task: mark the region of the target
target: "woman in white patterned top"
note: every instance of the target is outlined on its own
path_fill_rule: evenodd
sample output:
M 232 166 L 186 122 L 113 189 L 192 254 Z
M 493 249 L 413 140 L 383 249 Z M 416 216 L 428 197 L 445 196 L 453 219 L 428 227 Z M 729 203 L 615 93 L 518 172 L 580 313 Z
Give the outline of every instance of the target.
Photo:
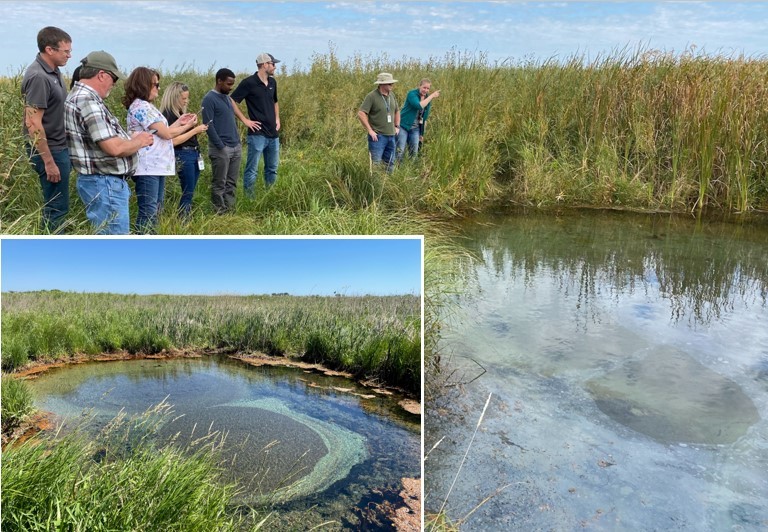
M 126 80 L 123 104 L 128 111 L 127 119 L 128 131 L 149 131 L 155 136 L 153 145 L 138 151 L 139 161 L 134 177 L 138 207 L 138 216 L 136 222 L 136 231 L 140 233 L 155 233 L 158 216 L 163 207 L 166 176 L 175 175 L 175 158 L 172 139 L 187 132 L 197 124 L 197 115 L 190 113 L 185 113 L 170 126 L 160 111 L 151 103 L 159 97 L 160 75 L 157 71 L 144 67 L 137 67 Z

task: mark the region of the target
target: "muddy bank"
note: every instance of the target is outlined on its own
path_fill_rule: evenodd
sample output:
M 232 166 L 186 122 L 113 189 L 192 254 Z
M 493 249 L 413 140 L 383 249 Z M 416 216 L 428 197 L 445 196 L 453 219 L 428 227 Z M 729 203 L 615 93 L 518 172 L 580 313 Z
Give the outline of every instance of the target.
M 359 529 L 369 531 L 387 529 L 403 532 L 418 532 L 421 528 L 421 480 L 416 478 L 402 478 L 402 490 L 390 489 L 377 491 L 370 494 L 368 503 L 363 510 L 358 511 L 358 517 L 360 521 Z
M 32 362 L 11 373 L 17 377 L 24 378 L 33 377 L 39 373 L 70 364 L 104 361 L 115 361 L 149 359 L 198 358 L 214 355 L 224 355 L 231 359 L 237 360 L 253 366 L 270 366 L 295 368 L 318 373 L 328 376 L 336 376 L 352 380 L 364 387 L 368 388 L 374 393 L 380 395 L 389 395 L 397 393 L 407 398 L 400 402 L 401 407 L 410 413 L 417 415 L 421 415 L 421 405 L 418 398 L 404 389 L 384 384 L 374 380 L 366 379 L 356 379 L 353 374 L 346 372 L 333 370 L 318 363 L 307 363 L 296 357 L 288 356 L 273 356 L 262 353 L 255 353 L 245 354 L 241 353 L 233 354 L 217 350 L 164 350 L 159 353 L 151 354 L 133 354 L 126 352 L 105 353 L 98 355 L 91 355 L 79 354 L 61 358 L 48 362 Z M 341 389 L 336 391 L 345 391 Z

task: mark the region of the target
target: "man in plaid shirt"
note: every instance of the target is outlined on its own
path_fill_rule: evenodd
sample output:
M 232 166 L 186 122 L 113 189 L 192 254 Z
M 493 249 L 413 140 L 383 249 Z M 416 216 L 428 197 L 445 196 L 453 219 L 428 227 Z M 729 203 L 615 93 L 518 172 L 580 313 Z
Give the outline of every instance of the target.
M 135 172 L 138 162 L 137 151 L 153 144 L 153 135 L 148 132 L 138 132 L 131 136 L 123 129 L 118 120 L 108 109 L 102 99 L 107 98 L 118 79 L 125 77 L 119 70 L 113 57 L 104 51 L 92 52 L 81 61 L 80 78 L 65 101 L 65 125 L 71 161 L 77 173 L 77 191 L 86 208 L 86 214 L 98 234 L 129 234 L 129 206 L 130 188 L 126 180 Z

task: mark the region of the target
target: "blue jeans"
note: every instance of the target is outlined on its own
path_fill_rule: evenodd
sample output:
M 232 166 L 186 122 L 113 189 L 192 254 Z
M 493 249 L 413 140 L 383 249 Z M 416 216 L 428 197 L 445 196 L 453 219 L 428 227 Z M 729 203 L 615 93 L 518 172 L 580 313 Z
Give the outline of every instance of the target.
M 397 157 L 398 161 L 402 161 L 406 151 L 406 145 L 411 156 L 415 158 L 418 154 L 419 146 L 419 140 L 420 134 L 419 127 L 414 127 L 410 130 L 403 128 L 398 133 L 396 142 L 397 146 Z
M 264 159 L 264 179 L 267 188 L 271 187 L 275 182 L 277 178 L 277 171 L 279 160 L 279 138 L 269 138 L 263 135 L 247 135 L 247 155 L 245 168 L 243 176 L 244 190 L 248 197 L 253 197 L 255 193 L 255 185 L 257 177 L 259 161 L 263 153 Z
M 69 211 L 69 179 L 71 166 L 68 148 L 51 153 L 53 159 L 60 172 L 61 180 L 56 183 L 49 182 L 42 157 L 28 144 L 27 151 L 30 157 L 30 161 L 39 177 L 44 203 L 42 211 L 42 223 L 44 231 L 52 233 L 56 232 L 64 221 Z
M 136 232 L 142 234 L 148 234 L 155 233 L 158 219 L 158 214 L 162 209 L 164 201 L 165 185 L 165 176 L 133 176 L 135 183 L 138 208 L 138 214 L 136 222 Z
M 176 156 L 178 172 L 182 193 L 179 204 L 179 214 L 184 217 L 189 217 L 192 208 L 193 198 L 200 172 L 198 164 L 199 151 L 192 149 L 180 149 L 175 152 Z
M 396 135 L 387 135 L 377 134 L 378 140 L 374 142 L 369 134 L 368 137 L 368 144 L 370 156 L 373 163 L 378 163 L 382 162 L 386 164 L 387 171 L 391 173 L 394 167 L 396 148 Z
M 129 234 L 129 209 L 130 187 L 124 179 L 116 176 L 78 174 L 77 181 L 77 189 L 79 196 L 85 205 L 87 217 L 99 234 L 104 235 L 118 235 Z

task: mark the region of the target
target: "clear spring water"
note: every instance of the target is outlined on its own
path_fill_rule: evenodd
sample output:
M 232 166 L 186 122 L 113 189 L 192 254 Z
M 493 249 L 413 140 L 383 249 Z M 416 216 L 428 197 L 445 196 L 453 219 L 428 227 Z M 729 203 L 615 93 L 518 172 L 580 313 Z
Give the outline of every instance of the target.
M 481 218 L 465 224 L 463 244 L 480 259 L 467 268 L 467 284 L 447 318 L 442 345 L 442 375 L 450 381 L 438 398 L 427 403 L 425 450 L 443 438 L 425 462 L 426 507 L 434 512 L 442 505 L 489 394 L 491 402 L 446 507 L 452 520 L 466 519 L 461 530 L 768 530 L 768 224 L 761 218 L 749 224 L 702 222 L 683 217 L 578 212 L 560 215 L 523 214 Z M 469 515 L 489 495 L 490 499 Z
M 268 498 L 280 503 L 279 516 L 273 517 L 269 526 L 278 527 L 282 523 L 334 521 L 337 525 L 355 523 L 352 511 L 371 490 L 399 486 L 401 477 L 420 477 L 420 419 L 403 411 L 396 405 L 397 397 L 366 399 L 331 389 L 342 388 L 368 395 L 372 392 L 346 380 L 285 368 L 255 367 L 218 357 L 207 357 L 200 359 L 174 359 L 87 363 L 52 370 L 30 382 L 39 408 L 53 413 L 67 426 L 74 426 L 86 411 L 93 421 L 89 426 L 96 430 L 110 421 L 122 410 L 129 414 L 140 413 L 164 400 L 173 406 L 173 415 L 160 427 L 158 437 L 170 437 L 178 432 L 181 445 L 216 430 L 226 434 L 223 456 L 229 466 L 231 477 L 245 487 L 240 497 L 242 502 L 249 504 Z

